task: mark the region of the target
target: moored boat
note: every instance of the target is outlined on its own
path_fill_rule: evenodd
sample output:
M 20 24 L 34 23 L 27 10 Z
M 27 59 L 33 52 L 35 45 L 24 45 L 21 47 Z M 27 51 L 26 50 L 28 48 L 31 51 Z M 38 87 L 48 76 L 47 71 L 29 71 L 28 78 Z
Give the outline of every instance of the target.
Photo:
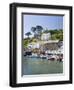
M 40 58 L 45 59 L 47 59 L 47 56 L 45 55 L 40 55 Z

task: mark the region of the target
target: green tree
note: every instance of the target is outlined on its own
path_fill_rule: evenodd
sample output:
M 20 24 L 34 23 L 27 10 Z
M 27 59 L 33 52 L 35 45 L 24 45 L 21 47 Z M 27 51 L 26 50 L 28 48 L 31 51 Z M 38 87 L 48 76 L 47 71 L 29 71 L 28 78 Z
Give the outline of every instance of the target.
M 39 25 L 36 26 L 36 30 L 37 38 L 40 39 L 41 38 L 41 34 L 42 34 L 43 27 Z
M 31 32 L 27 32 L 25 35 L 29 38 L 29 37 L 31 34 Z
M 36 27 L 32 27 L 31 30 L 34 34 L 34 38 L 36 34 Z
M 56 29 L 54 30 L 46 30 L 42 33 L 50 33 L 51 35 L 51 39 L 54 40 L 58 40 L 62 41 L 63 39 L 63 30 L 62 29 L 58 30 Z
M 29 42 L 28 43 L 28 39 L 24 39 L 23 42 L 24 48 L 26 48 L 27 47 Z

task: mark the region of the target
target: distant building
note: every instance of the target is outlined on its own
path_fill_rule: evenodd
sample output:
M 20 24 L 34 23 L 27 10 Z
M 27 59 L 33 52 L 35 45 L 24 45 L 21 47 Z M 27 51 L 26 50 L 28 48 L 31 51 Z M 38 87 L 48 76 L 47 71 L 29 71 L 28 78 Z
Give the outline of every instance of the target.
M 49 41 L 45 41 L 35 42 L 29 43 L 28 48 L 35 49 L 36 48 L 40 48 L 42 50 L 57 50 L 59 48 L 58 45 L 58 40 L 47 40 Z
M 45 40 L 43 41 L 47 40 L 47 42 L 50 38 L 51 40 L 51 34 L 49 33 L 43 33 L 41 37 L 41 40 Z
M 28 46 L 28 48 L 33 49 L 41 47 L 40 46 L 40 44 L 38 43 L 30 43 Z
M 59 46 L 58 48 L 58 40 L 51 40 L 47 41 L 44 41 L 44 42 L 43 46 L 42 44 L 40 48 L 46 51 L 47 50 L 58 50 Z

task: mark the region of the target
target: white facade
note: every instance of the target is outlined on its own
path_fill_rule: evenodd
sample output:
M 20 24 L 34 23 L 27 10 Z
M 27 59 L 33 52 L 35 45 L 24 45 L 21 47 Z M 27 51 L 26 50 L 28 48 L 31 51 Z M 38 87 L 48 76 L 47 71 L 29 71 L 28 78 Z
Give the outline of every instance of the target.
M 41 40 L 49 40 L 51 38 L 51 34 L 49 33 L 44 33 L 43 35 L 42 33 Z
M 35 43 L 34 44 L 30 44 L 29 43 L 28 48 L 36 49 L 34 48 L 39 48 L 40 47 L 39 43 Z

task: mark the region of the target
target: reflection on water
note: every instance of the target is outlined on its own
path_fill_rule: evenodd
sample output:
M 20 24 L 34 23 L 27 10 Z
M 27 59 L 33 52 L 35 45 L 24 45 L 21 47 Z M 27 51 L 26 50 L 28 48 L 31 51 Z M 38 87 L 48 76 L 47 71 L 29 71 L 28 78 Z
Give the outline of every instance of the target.
M 52 74 L 63 73 L 63 62 L 56 61 L 52 61 L 45 59 L 36 58 L 32 58 L 24 57 L 22 61 L 22 75 L 29 75 L 42 74 Z

